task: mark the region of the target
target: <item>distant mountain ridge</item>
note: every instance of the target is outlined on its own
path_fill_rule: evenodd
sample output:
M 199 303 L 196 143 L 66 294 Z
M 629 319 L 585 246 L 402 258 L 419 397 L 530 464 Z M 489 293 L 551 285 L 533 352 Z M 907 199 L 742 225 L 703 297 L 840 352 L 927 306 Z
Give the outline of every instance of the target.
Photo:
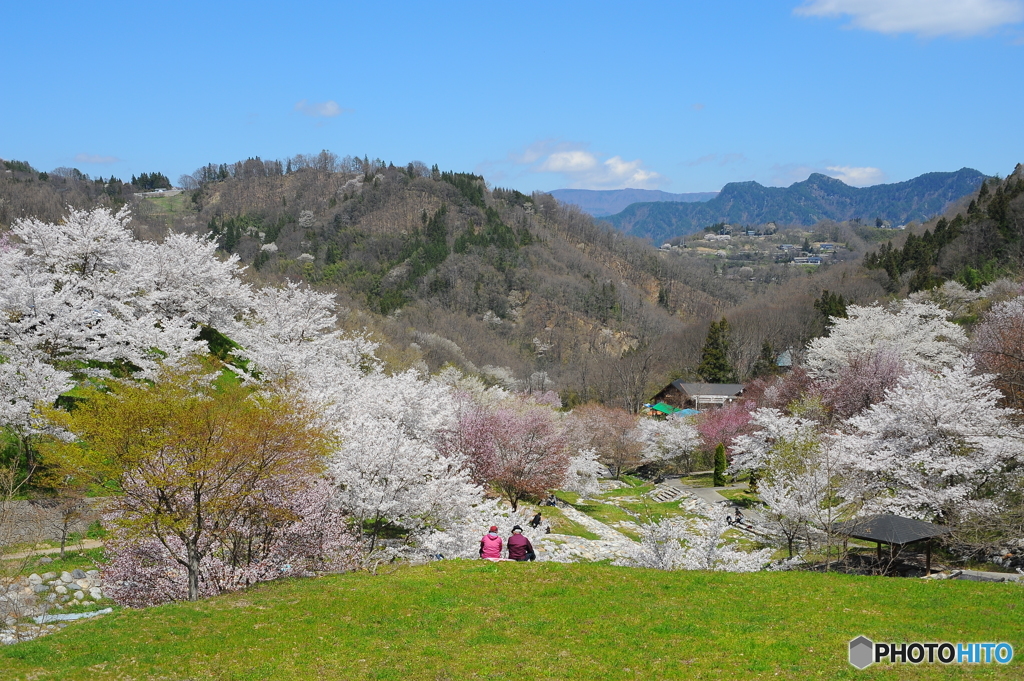
M 671 193 L 658 190 L 628 189 L 610 190 L 559 189 L 548 193 L 560 202 L 575 205 L 585 212 L 595 217 L 601 217 L 618 213 L 632 204 L 642 202 L 701 202 L 714 198 L 719 192 L 677 193 Z
M 834 178 L 815 173 L 806 180 L 787 187 L 765 187 L 754 181 L 727 184 L 716 197 L 701 203 L 649 202 L 632 204 L 619 213 L 604 218 L 622 232 L 651 240 L 656 244 L 671 238 L 700 231 L 706 226 L 722 222 L 734 224 L 762 224 L 774 222 L 780 225 L 812 225 L 823 219 L 842 221 L 857 218 L 873 221 L 878 218 L 897 224 L 928 219 L 940 213 L 952 203 L 977 190 L 986 176 L 976 170 L 964 167 L 956 172 L 932 172 L 904 182 L 861 188 L 852 187 Z

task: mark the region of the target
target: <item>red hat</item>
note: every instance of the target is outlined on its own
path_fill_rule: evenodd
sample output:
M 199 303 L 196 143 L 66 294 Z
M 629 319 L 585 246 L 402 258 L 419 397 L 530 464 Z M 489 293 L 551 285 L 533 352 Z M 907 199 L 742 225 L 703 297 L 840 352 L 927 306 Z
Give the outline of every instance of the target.
M 496 532 L 498 531 L 498 527 L 493 525 L 489 528 L 490 533 L 491 532 Z

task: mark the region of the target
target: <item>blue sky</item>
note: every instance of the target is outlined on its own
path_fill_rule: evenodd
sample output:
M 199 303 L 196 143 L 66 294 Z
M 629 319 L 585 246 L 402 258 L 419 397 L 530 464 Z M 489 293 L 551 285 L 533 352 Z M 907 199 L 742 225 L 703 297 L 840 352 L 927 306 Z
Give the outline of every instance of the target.
M 0 12 L 0 40 L 6 57 L 0 69 L 0 158 L 26 160 L 41 170 L 70 165 L 92 175 L 123 177 L 158 170 L 174 179 L 206 163 L 330 151 L 481 173 L 494 185 L 521 189 L 642 187 L 684 192 L 719 190 L 726 182 L 751 180 L 784 187 L 817 170 L 858 185 L 900 181 L 931 171 L 951 171 L 965 166 L 1003 176 L 1024 160 L 1024 128 L 1017 120 L 1023 104 L 1024 0 L 822 0 L 616 3 L 591 2 L 349 2 L 5 3 Z

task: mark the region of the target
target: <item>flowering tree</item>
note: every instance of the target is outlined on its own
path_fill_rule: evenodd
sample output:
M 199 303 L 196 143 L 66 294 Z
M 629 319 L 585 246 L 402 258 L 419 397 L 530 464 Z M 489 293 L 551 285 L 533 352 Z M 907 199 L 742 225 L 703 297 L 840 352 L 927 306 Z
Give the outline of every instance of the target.
M 888 349 L 912 365 L 930 369 L 936 369 L 957 363 L 967 342 L 966 334 L 959 326 L 947 321 L 948 312 L 931 303 L 903 301 L 885 308 L 877 305 L 865 307 L 852 305 L 847 307 L 848 318 L 834 318 L 830 335 L 812 340 L 808 345 L 806 366 L 812 376 L 820 378 L 833 378 L 856 357 L 872 354 L 880 348 Z
M 761 549 L 748 552 L 738 549 L 734 543 L 724 536 L 729 527 L 725 511 L 718 507 L 710 507 L 707 512 L 707 517 L 685 518 L 666 518 L 657 523 L 641 526 L 641 541 L 630 547 L 628 556 L 615 564 L 666 570 L 702 570 L 740 572 L 752 572 L 764 569 L 771 564 L 773 549 Z
M 865 493 L 864 476 L 851 449 L 845 445 L 846 436 L 822 433 L 820 424 L 813 420 L 784 415 L 777 410 L 761 409 L 754 412 L 753 424 L 759 429 L 750 435 L 737 438 L 734 450 L 733 469 L 755 471 L 760 479 L 759 491 L 769 529 L 787 546 L 791 557 L 794 553 L 794 542 L 802 533 L 809 545 L 817 537 L 823 539 L 827 567 L 838 544 L 834 523 L 857 516 L 863 506 Z
M 597 494 L 600 489 L 599 480 L 605 469 L 601 463 L 596 451 L 592 449 L 582 449 L 570 458 L 564 480 L 560 486 L 564 490 L 575 493 L 583 498 Z
M 207 538 L 210 544 L 199 564 L 198 594 L 204 597 L 235 590 L 260 582 L 291 576 L 302 576 L 318 572 L 351 569 L 358 564 L 359 544 L 349 530 L 347 519 L 333 501 L 334 484 L 323 478 L 313 478 L 300 488 L 268 503 L 250 504 L 225 531 Z M 116 515 L 106 520 L 113 530 L 105 542 L 106 553 L 113 557 L 104 568 L 105 592 L 119 604 L 131 607 L 141 607 L 189 598 L 188 570 L 176 559 L 186 551 L 179 538 L 173 535 L 165 537 L 166 545 L 157 538 L 134 536 L 118 523 Z M 260 496 L 277 495 L 281 490 L 271 481 L 261 489 Z
M 1018 297 L 995 305 L 978 326 L 973 337 L 972 348 L 979 367 L 983 370 L 995 374 L 995 385 L 1003 392 L 1006 405 L 1018 410 L 1024 407 L 1024 297 Z
M 116 521 L 126 540 L 156 540 L 182 568 L 187 578 L 188 599 L 199 599 L 203 560 L 224 545 L 233 528 L 241 528 L 255 516 L 283 519 L 291 517 L 290 494 L 300 492 L 319 471 L 331 439 L 311 425 L 312 420 L 302 404 L 228 385 L 215 388 L 196 370 L 175 374 L 165 373 L 152 388 L 132 383 L 112 383 L 106 391 L 95 390 L 71 413 L 52 411 L 52 418 L 66 430 L 81 437 L 81 442 L 53 442 L 45 452 L 70 477 L 116 480 L 123 494 L 114 497 Z
M 246 305 L 247 289 L 237 282 L 237 258 L 222 263 L 215 255 L 215 243 L 201 238 L 178 235 L 159 245 L 137 242 L 129 229 L 127 209 L 114 214 L 102 208 L 92 211 L 70 210 L 66 219 L 58 225 L 31 219 L 17 221 L 11 231 L 20 241 L 16 248 L 0 251 L 0 355 L 20 354 L 65 369 L 86 362 L 125 367 L 146 377 L 156 376 L 160 364 L 176 363 L 207 348 L 198 336 L 201 325 L 226 324 Z
M 689 472 L 692 467 L 693 453 L 700 444 L 700 434 L 690 419 L 671 417 L 665 420 L 649 418 L 641 419 L 637 425 L 635 437 L 643 443 L 642 456 L 645 463 L 679 460 Z
M 549 408 L 521 400 L 518 404 L 508 404 L 493 409 L 477 408 L 464 415 L 458 426 L 459 435 L 456 447 L 451 448 L 464 456 L 476 481 L 492 485 L 500 490 L 515 512 L 520 501 L 527 497 L 540 495 L 560 485 L 564 481 L 570 460 L 565 439 L 556 421 L 555 413 Z
M 735 402 L 720 408 L 703 410 L 696 418 L 696 428 L 700 435 L 705 451 L 713 451 L 720 443 L 730 449 L 735 438 L 747 431 L 751 416 L 750 408 L 745 403 Z
M 955 365 L 936 372 L 914 369 L 886 394 L 885 399 L 848 421 L 853 435 L 844 441 L 861 468 L 871 475 L 874 492 L 874 506 L 879 510 L 925 519 L 950 519 L 986 509 L 987 484 L 1001 479 L 1002 472 L 1024 462 L 1024 437 L 1010 422 L 1010 410 L 997 406 L 1001 395 L 992 385 L 993 375 L 975 374 L 973 361 L 967 357 Z
M 899 355 L 890 348 L 881 347 L 868 354 L 849 357 L 849 363 L 838 371 L 836 378 L 825 382 L 822 391 L 823 401 L 830 411 L 832 418 L 842 421 L 881 401 L 887 390 L 892 389 L 907 372 L 907 366 Z
M 580 449 L 592 449 L 596 451 L 601 461 L 611 472 L 616 479 L 644 463 L 644 445 L 641 439 L 642 434 L 637 431 L 639 417 L 624 410 L 610 408 L 595 404 L 587 404 L 576 408 L 570 414 L 565 425 L 567 440 Z

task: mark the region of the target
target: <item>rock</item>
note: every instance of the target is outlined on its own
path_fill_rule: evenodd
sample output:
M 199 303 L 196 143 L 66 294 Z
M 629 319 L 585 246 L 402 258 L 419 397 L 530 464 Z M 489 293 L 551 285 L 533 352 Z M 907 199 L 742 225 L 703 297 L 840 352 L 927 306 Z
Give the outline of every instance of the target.
M 41 584 L 43 580 L 41 576 L 33 572 L 28 578 L 28 582 L 33 585 L 37 584 Z
M 85 571 L 88 578 L 94 578 L 98 579 L 99 577 L 99 571 L 94 569 L 94 570 Z
M 71 574 L 65 571 L 61 573 L 60 578 L 62 582 L 67 583 L 71 583 L 74 579 Z
M 86 573 L 80 569 L 74 569 L 71 574 L 73 579 L 83 579 L 87 577 Z
M 75 583 L 80 589 L 85 590 L 89 589 L 92 585 L 89 579 L 85 578 L 77 579 L 76 578 Z
M 53 559 L 48 556 L 43 556 L 38 559 L 37 563 L 40 564 L 48 564 L 54 561 L 53 560 Z
M 70 600 L 70 596 L 66 595 L 62 595 L 59 599 L 61 603 L 66 603 Z
M 103 598 L 101 589 L 97 587 L 94 587 L 89 590 L 89 596 L 94 600 L 101 600 Z
M 74 599 L 79 601 L 84 600 L 85 597 L 83 592 L 81 591 L 76 591 L 74 594 Z
M 48 582 L 56 579 L 58 575 L 54 572 L 47 572 L 42 575 L 43 581 Z
M 57 585 L 59 586 L 54 587 L 55 592 L 58 594 L 62 595 L 67 594 L 68 591 L 66 587 L 62 585 Z
M 37 594 L 49 592 L 51 588 L 47 585 L 39 583 L 40 584 L 32 584 L 32 591 Z

